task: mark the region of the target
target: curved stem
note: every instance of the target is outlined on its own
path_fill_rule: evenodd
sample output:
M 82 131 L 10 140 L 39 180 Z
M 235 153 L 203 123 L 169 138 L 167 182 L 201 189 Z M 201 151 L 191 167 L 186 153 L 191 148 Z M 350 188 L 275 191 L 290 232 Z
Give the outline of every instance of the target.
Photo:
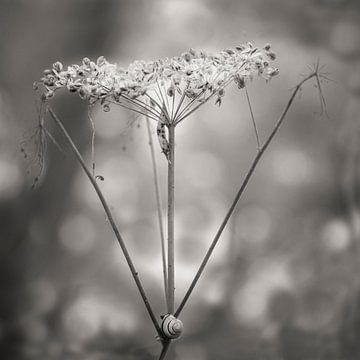
M 178 317 L 188 300 L 206 266 L 209 259 L 220 237 L 232 214 L 246 187 L 256 168 L 259 161 L 281 126 L 296 95 L 305 82 L 314 77 L 318 76 L 318 72 L 316 71 L 304 78 L 295 88 L 288 102 L 270 134 L 264 144 L 260 149 L 252 162 L 248 171 L 225 216 L 201 264 L 190 286 L 176 311 L 174 316 Z
M 139 277 L 138 273 L 133 263 L 129 253 L 124 242 L 116 225 L 109 207 L 95 179 L 92 175 L 90 171 L 87 167 L 83 158 L 72 139 L 59 118 L 56 115 L 50 107 L 48 107 L 47 110 L 65 137 L 76 157 L 84 171 L 89 179 L 95 190 L 102 204 L 111 226 L 113 230 L 124 255 L 133 277 L 141 296 L 152 322 L 157 332 L 158 336 L 162 339 L 163 336 L 159 325 L 157 321 Z

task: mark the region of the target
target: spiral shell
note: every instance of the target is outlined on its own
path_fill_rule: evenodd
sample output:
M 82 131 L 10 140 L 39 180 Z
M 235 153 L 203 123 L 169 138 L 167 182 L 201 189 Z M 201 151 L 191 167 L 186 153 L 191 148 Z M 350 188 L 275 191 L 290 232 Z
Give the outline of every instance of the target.
M 162 317 L 162 320 L 161 329 L 165 337 L 169 339 L 175 339 L 180 337 L 183 331 L 183 325 L 182 321 L 170 314 L 167 314 Z

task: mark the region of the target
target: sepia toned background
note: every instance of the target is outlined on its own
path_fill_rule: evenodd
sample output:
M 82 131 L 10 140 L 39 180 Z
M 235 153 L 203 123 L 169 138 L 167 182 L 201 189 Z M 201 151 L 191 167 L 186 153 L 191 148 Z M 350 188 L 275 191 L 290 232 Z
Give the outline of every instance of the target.
M 359 199 L 360 123 L 360 3 L 356 0 L 192 0 L 111 1 L 107 0 L 0 0 L 0 358 L 5 360 L 24 359 L 74 360 L 153 359 L 159 354 L 160 346 L 121 252 L 94 192 L 60 135 L 49 122 L 51 132 L 63 148 L 63 153 L 48 142 L 44 170 L 35 189 L 30 188 L 39 171 L 38 154 L 34 145 L 37 120 L 36 96 L 31 85 L 58 59 L 65 64 L 79 63 L 85 55 L 93 59 L 101 55 L 124 66 L 136 59 L 151 60 L 180 54 L 190 47 L 211 52 L 250 41 L 258 47 L 270 42 L 278 57 L 279 76 L 267 84 L 257 79 L 248 88 L 261 139 L 265 139 L 289 98 L 290 91 L 319 59 L 332 80 L 323 84 L 328 116 L 321 116 L 318 90 L 311 82 L 304 86 L 277 137 L 264 156 L 210 262 L 182 315 L 185 331 L 171 357 L 183 360 L 230 360 L 241 359 L 300 360 L 321 359 L 354 360 L 360 358 L 360 289 L 359 272 L 360 218 Z M 220 108 L 209 103 L 178 127 L 176 146 L 176 299 L 182 298 L 256 151 L 256 144 L 245 94 L 231 86 Z M 101 187 L 110 204 L 157 315 L 165 313 L 159 240 L 149 147 L 144 120 L 122 109 L 112 108 L 108 114 L 96 108 L 90 113 L 96 122 L 96 173 L 104 177 Z M 86 105 L 77 97 L 63 92 L 52 105 L 90 163 L 91 128 Z M 166 160 L 157 147 L 161 185 L 166 189 Z M 166 211 L 166 191 L 162 195 Z

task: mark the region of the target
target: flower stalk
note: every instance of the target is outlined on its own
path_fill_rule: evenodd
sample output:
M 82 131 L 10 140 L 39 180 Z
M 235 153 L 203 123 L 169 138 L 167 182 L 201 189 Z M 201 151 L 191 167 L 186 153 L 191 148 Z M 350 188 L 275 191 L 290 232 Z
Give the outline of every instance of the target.
M 154 181 L 155 192 L 157 209 L 161 247 L 162 260 L 163 276 L 164 286 L 165 300 L 168 308 L 169 308 L 168 301 L 168 290 L 167 263 L 166 258 L 165 239 L 163 225 L 161 205 L 161 199 L 159 181 L 158 177 L 157 166 L 154 148 L 151 131 L 149 118 L 146 116 L 147 133 L 148 131 L 149 144 L 152 162 Z
M 168 171 L 168 313 L 173 315 L 175 307 L 175 284 L 174 251 L 174 223 L 175 201 L 175 124 L 171 122 L 168 126 L 169 140 L 169 148 Z

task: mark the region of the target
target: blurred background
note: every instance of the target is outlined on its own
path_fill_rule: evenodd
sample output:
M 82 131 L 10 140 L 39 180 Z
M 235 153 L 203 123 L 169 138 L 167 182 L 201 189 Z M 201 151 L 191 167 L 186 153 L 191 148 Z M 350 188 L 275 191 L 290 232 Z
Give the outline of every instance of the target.
M 359 275 L 360 216 L 358 186 L 359 182 L 360 32 L 360 3 L 356 0 L 192 0 L 115 1 L 107 0 L 0 0 L 0 358 L 5 360 L 28 359 L 71 360 L 156 359 L 160 350 L 153 328 L 97 197 L 60 135 L 49 121 L 49 129 L 64 149 L 62 154 L 49 142 L 46 152 L 46 165 L 37 186 L 32 191 L 31 186 L 39 171 L 34 139 L 38 117 L 32 85 L 53 62 L 79 63 L 84 56 L 95 58 L 102 54 L 110 61 L 124 66 L 136 59 L 149 60 L 178 55 L 191 47 L 211 52 L 250 41 L 258 47 L 270 42 L 278 56 L 280 75 L 268 84 L 258 79 L 248 87 L 261 139 L 265 139 L 290 96 L 290 90 L 319 58 L 333 80 L 323 85 L 329 118 L 320 115 L 318 92 L 313 83 L 306 84 L 297 98 L 283 127 L 263 158 L 191 299 L 182 313 L 186 331 L 169 358 L 185 360 L 240 359 L 299 360 L 322 359 L 353 360 L 360 358 L 360 286 Z M 256 151 L 256 144 L 245 94 L 234 87 L 228 89 L 221 108 L 209 103 L 179 126 L 177 136 L 176 223 L 176 299 L 182 298 Z M 94 107 L 90 112 L 96 123 L 96 173 L 104 177 L 101 187 L 108 199 L 157 315 L 165 313 L 159 240 L 149 147 L 144 120 L 124 110 L 113 108 L 108 114 Z M 52 104 L 90 164 L 91 129 L 86 105 L 77 96 L 61 93 Z M 166 161 L 156 146 L 161 184 L 166 189 Z M 167 195 L 163 192 L 164 215 Z

